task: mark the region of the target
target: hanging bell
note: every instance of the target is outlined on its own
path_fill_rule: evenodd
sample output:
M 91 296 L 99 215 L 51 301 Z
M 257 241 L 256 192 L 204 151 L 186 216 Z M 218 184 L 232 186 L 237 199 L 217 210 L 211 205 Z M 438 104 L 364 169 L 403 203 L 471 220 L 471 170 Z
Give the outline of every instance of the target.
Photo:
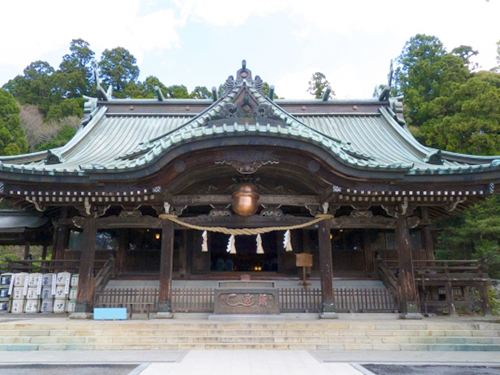
M 249 183 L 242 183 L 237 186 L 235 191 L 232 195 L 232 201 L 233 199 L 232 207 L 234 212 L 241 216 L 250 216 L 256 213 L 258 209 L 259 205 L 258 203 L 259 195 L 257 192 L 257 188 L 253 184 Z

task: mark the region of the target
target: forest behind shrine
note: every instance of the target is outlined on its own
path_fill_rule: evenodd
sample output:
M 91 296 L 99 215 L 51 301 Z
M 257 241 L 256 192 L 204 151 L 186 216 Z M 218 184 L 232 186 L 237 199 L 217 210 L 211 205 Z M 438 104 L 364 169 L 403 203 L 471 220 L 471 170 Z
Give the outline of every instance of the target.
M 104 50 L 99 61 L 87 41 L 78 38 L 70 43 L 70 53 L 64 55 L 58 69 L 43 61 L 35 61 L 28 65 L 21 74 L 8 81 L 0 90 L 0 155 L 12 155 L 49 149 L 62 146 L 75 135 L 83 114 L 84 96 L 96 97 L 96 70 L 104 90 L 111 86 L 114 98 L 155 98 L 154 87 L 159 86 L 165 98 L 212 98 L 212 91 L 203 86 L 197 86 L 191 91 L 184 85 L 166 85 L 154 76 L 149 76 L 143 81 L 138 80 L 140 71 L 135 58 L 127 49 L 120 47 Z M 392 97 L 403 96 L 405 119 L 412 134 L 424 145 L 447 151 L 477 155 L 500 155 L 500 40 L 497 44 L 497 66 L 488 71 L 474 63 L 474 57 L 479 53 L 469 46 L 458 46 L 449 52 L 437 37 L 418 34 L 406 42 L 399 56 L 395 57 L 395 66 L 390 93 Z M 436 257 L 443 259 L 478 259 L 484 261 L 491 278 L 500 278 L 500 197 L 494 196 L 481 203 L 441 222 L 435 223 Z M 317 72 L 312 75 L 308 92 L 315 97 L 321 97 L 330 84 L 324 74 Z M 378 97 L 385 84 L 375 88 L 374 96 Z M 220 94 L 223 90 L 222 85 L 215 90 Z M 267 94 L 270 88 L 266 82 L 264 87 Z M 0 254 L 4 255 L 12 250 L 3 250 Z M 334 97 L 335 81 L 331 88 Z

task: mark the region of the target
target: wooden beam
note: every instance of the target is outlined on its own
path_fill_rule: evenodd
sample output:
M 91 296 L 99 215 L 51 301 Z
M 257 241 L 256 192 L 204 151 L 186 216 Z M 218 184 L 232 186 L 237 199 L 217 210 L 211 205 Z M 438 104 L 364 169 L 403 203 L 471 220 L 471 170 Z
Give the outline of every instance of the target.
M 323 220 L 318 225 L 319 250 L 320 266 L 321 289 L 322 303 L 321 314 L 320 316 L 325 318 L 328 317 L 332 318 L 337 317 L 335 313 L 335 309 L 333 285 L 333 274 L 332 251 L 330 236 L 330 224 L 328 220 Z
M 83 232 L 81 248 L 81 254 L 79 272 L 79 279 L 75 313 L 91 313 L 93 308 L 94 284 L 93 266 L 95 255 L 95 247 L 97 231 L 96 219 L 92 217 L 86 217 L 83 222 Z
M 172 201 L 172 205 L 177 206 L 182 206 L 186 205 L 190 206 L 205 205 L 224 205 L 233 203 L 231 195 L 227 194 L 225 195 L 178 195 L 173 197 Z M 279 205 L 287 205 L 300 206 L 320 204 L 319 197 L 315 195 L 260 195 L 259 202 L 260 204 Z
M 159 287 L 158 310 L 158 317 L 168 318 L 172 318 L 172 275 L 173 259 L 174 237 L 174 224 L 169 220 L 163 220 L 162 223 L 161 246 L 161 257 L 160 272 Z

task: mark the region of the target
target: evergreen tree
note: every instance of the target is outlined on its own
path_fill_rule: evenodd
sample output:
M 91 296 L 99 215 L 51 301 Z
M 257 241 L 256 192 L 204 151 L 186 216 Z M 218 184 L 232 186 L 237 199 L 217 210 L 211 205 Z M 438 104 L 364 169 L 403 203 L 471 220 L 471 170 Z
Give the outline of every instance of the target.
M 118 98 L 125 97 L 124 91 L 130 83 L 135 83 L 139 75 L 140 71 L 136 63 L 136 59 L 129 51 L 122 47 L 118 47 L 111 50 L 106 49 L 102 54 L 101 60 L 98 64 L 103 82 L 108 86 L 111 85 L 113 89 L 113 95 Z
M 326 90 L 330 85 L 329 81 L 327 80 L 325 75 L 321 72 L 317 72 L 312 75 L 311 79 L 308 83 L 309 85 L 308 92 L 316 98 L 318 99 L 322 98 Z M 332 93 L 333 97 L 335 95 L 333 91 Z
M 20 119 L 19 117 L 20 109 L 16 103 L 15 99 L 11 93 L 3 89 L 0 89 L 0 155 L 14 155 L 27 152 L 28 148 L 26 139 L 23 131 L 20 125 Z

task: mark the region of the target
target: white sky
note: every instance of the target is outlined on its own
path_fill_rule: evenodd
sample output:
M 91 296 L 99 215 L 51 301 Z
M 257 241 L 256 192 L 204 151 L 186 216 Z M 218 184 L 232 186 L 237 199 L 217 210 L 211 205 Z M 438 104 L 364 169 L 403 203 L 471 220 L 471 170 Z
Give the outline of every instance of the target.
M 18 74 L 33 61 L 44 60 L 57 68 L 72 39 L 81 38 L 88 42 L 99 58 L 104 48 L 126 47 L 137 58 L 142 78 L 155 74 L 165 85 L 184 84 L 190 89 L 197 85 L 211 87 L 220 85 L 241 66 L 241 60 L 246 58 L 248 68 L 265 81 L 275 85 L 278 96 L 289 98 L 307 98 L 307 83 L 313 73 L 319 71 L 325 74 L 338 98 L 371 98 L 375 85 L 386 82 L 390 59 L 399 55 L 406 41 L 418 33 L 438 36 L 449 51 L 460 45 L 469 45 L 480 52 L 476 61 L 487 71 L 496 65 L 496 43 L 500 38 L 500 0 L 343 0 L 256 0 L 248 1 L 226 0 L 87 0 L 83 2 L 71 0 L 3 0 L 0 5 L 2 20 L 0 27 L 0 86 Z

